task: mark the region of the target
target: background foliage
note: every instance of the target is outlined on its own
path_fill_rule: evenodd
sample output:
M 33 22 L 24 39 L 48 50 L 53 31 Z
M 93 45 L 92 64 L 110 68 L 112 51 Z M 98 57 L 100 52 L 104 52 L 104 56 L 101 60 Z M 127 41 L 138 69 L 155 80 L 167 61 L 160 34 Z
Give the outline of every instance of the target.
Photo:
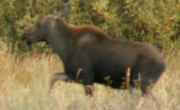
M 87 24 L 94 25 L 100 28 L 106 32 L 109 36 L 113 38 L 129 40 L 148 43 L 157 47 L 157 48 L 165 53 L 170 53 L 168 52 L 174 51 L 180 47 L 180 30 L 179 26 L 180 20 L 180 4 L 178 0 L 70 0 L 72 1 L 70 10 L 68 16 L 65 18 L 68 23 L 76 25 L 83 25 Z M 39 20 L 46 15 L 47 15 L 52 8 L 61 2 L 67 2 L 67 0 L 0 0 L 0 36 L 3 36 L 8 42 L 9 46 L 16 47 L 17 45 L 21 49 L 26 46 L 20 42 L 20 37 L 23 32 L 27 29 L 35 24 Z

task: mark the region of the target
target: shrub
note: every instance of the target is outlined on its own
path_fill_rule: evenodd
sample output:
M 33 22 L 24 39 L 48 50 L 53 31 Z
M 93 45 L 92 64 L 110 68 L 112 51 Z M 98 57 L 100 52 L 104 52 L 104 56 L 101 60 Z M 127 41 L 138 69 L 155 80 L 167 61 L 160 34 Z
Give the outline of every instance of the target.
M 166 53 L 172 48 L 175 49 L 179 49 L 180 44 L 179 41 L 180 38 L 178 37 L 180 33 L 179 29 L 180 15 L 179 17 L 180 7 L 179 2 L 174 0 L 158 0 L 160 1 L 154 0 L 118 0 L 72 0 L 71 7 L 69 13 L 65 19 L 68 23 L 76 25 L 83 25 L 87 24 L 94 25 L 100 28 L 106 32 L 109 36 L 113 38 L 129 40 L 148 43 L 155 46 L 160 50 Z M 22 33 L 28 28 L 32 26 L 39 20 L 44 16 L 47 15 L 50 10 L 59 3 L 64 1 L 62 0 L 1 0 L 0 3 L 1 10 L 0 13 L 0 35 L 5 36 L 8 40 L 8 44 L 14 48 L 17 42 L 23 45 L 18 47 L 24 47 L 25 44 L 22 44 L 19 39 Z

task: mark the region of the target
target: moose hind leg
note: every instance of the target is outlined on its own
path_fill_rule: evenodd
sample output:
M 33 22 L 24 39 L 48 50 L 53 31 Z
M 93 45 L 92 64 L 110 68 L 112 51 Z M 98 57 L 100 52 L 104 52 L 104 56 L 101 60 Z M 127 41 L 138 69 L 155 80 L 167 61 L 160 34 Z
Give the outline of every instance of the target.
M 155 64 L 154 65 L 148 68 L 145 68 L 147 69 L 143 72 L 142 73 L 142 77 L 141 75 L 142 79 L 140 85 L 141 89 L 143 93 L 144 94 L 151 93 L 152 89 L 154 86 L 154 85 L 163 72 L 164 70 L 164 69 L 163 65 L 159 65 Z
M 158 79 L 161 75 L 165 68 L 165 65 L 163 64 L 158 63 L 154 62 L 150 62 L 147 60 L 143 60 L 143 59 L 140 61 L 139 62 L 133 70 L 132 68 L 131 80 L 136 80 L 139 79 L 138 82 L 138 86 L 140 86 L 140 90 L 141 88 L 143 94 L 147 94 L 149 90 L 150 91 L 153 88 L 154 84 Z M 133 81 L 130 83 L 134 86 L 135 86 L 137 85 L 132 83 L 134 83 Z

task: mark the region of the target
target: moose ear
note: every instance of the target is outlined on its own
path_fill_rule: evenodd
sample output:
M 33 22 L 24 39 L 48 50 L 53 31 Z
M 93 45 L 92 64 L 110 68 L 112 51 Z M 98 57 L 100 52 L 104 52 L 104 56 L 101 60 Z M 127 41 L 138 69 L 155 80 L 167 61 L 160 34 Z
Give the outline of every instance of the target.
M 64 9 L 62 11 L 61 17 L 66 16 L 69 10 L 70 6 L 70 1 L 67 1 L 69 2 L 64 5 Z
M 62 3 L 61 3 L 54 8 L 51 12 L 52 15 L 56 17 L 63 17 L 67 14 L 70 7 L 70 2 L 69 0 L 66 4 Z

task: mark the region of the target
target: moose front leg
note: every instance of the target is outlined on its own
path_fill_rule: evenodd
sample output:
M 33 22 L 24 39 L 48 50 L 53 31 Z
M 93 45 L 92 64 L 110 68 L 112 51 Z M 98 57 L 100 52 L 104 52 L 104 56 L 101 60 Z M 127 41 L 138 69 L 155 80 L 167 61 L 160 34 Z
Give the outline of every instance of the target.
M 59 80 L 64 81 L 68 82 L 67 81 L 71 79 L 64 73 L 56 73 L 52 75 L 50 79 L 50 83 L 49 92 L 50 93 L 52 89 L 54 84 L 55 84 L 55 82 Z
M 94 94 L 92 93 L 93 87 L 93 72 L 88 71 L 84 69 L 85 70 L 81 69 L 78 69 L 77 73 L 76 74 L 76 81 L 82 83 L 84 86 L 85 91 L 86 95 L 92 96 Z
M 93 95 L 92 91 L 93 89 L 93 85 L 84 85 L 85 92 L 87 96 L 92 96 Z

